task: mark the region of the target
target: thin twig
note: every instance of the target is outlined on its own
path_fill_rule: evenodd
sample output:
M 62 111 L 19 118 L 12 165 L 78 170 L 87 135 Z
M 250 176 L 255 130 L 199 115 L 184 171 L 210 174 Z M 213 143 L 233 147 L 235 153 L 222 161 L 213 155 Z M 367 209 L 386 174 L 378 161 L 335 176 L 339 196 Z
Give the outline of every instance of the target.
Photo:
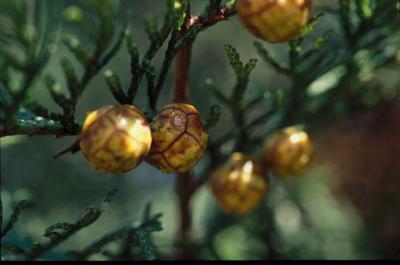
M 33 206 L 32 202 L 25 200 L 21 200 L 23 201 L 18 202 L 17 206 L 15 207 L 14 211 L 11 216 L 9 221 L 1 231 L 1 237 L 4 237 L 13 227 L 18 220 L 18 218 L 21 213 L 24 209 L 29 208 Z
M 214 25 L 219 22 L 228 20 L 230 17 L 236 14 L 235 6 L 233 5 L 227 5 L 220 7 L 217 12 L 212 15 L 213 16 L 206 17 L 200 16 L 202 15 L 192 16 L 192 17 L 190 21 L 190 28 L 191 28 L 197 25 L 201 25 L 200 30 L 202 31 Z
M 30 250 L 26 258 L 29 260 L 34 260 L 55 247 L 66 240 L 71 236 L 82 229 L 92 224 L 98 219 L 110 202 L 112 198 L 117 191 L 117 188 L 107 193 L 107 194 L 100 203 L 98 207 L 90 207 L 85 210 L 76 222 L 71 224 L 67 223 L 60 223 L 50 226 L 46 231 L 44 235 L 52 240 L 44 244 L 35 244 Z M 64 230 L 61 232 L 55 232 L 54 230 L 59 228 Z
M 70 145 L 53 155 L 53 158 L 56 159 L 65 154 L 70 152 L 70 153 L 74 154 L 80 150 L 80 144 L 79 146 L 80 141 L 81 140 L 77 139 Z

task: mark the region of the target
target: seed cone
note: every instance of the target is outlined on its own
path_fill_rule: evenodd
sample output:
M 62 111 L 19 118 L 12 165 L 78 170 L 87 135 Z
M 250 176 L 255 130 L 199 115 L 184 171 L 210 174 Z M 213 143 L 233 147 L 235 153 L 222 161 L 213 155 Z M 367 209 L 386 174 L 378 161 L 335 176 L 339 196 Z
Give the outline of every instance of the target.
M 196 108 L 191 105 L 182 103 L 173 103 L 162 108 L 151 125 L 152 135 L 153 140 L 150 153 L 146 160 L 150 164 L 156 167 L 161 171 L 167 173 L 183 173 L 189 171 L 202 157 L 207 146 L 207 141 L 208 137 L 203 128 L 200 115 Z
M 145 157 L 149 152 L 152 141 L 150 127 L 142 112 L 133 106 L 129 105 L 120 105 L 116 106 L 109 105 L 101 108 L 88 114 L 85 120 L 80 137 L 80 146 L 82 154 L 87 158 L 94 169 L 110 173 L 121 173 L 126 172 L 134 168 L 143 161 Z
M 263 158 L 264 160 L 276 175 L 285 179 L 293 178 L 295 176 L 299 174 L 311 163 L 314 153 L 314 148 L 311 140 L 308 134 L 300 129 L 295 127 L 289 127 L 274 133 L 266 138 L 263 149 Z
M 214 196 L 217 202 L 223 211 L 230 214 L 244 215 L 247 214 L 257 207 L 264 198 L 267 191 L 267 182 L 265 178 L 263 169 L 259 162 L 241 153 L 234 153 L 229 160 L 212 174 L 209 179 L 209 185 Z
M 236 0 L 236 9 L 241 23 L 255 36 L 269 42 L 276 43 L 287 41 L 296 37 L 307 22 L 312 4 L 312 0 Z

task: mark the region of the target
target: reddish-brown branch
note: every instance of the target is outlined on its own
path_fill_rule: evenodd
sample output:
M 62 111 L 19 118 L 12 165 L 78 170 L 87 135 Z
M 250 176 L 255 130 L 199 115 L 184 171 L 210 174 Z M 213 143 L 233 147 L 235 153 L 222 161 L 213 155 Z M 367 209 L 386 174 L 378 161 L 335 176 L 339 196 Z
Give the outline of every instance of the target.
M 190 207 L 191 200 L 196 189 L 194 177 L 190 171 L 186 173 L 177 175 L 177 193 L 179 201 L 180 216 L 179 239 L 179 243 L 181 248 L 180 257 L 182 259 L 193 259 L 193 253 L 190 247 L 192 220 L 191 208 Z
M 188 83 L 190 67 L 191 55 L 192 50 L 193 42 L 190 42 L 179 51 L 176 56 L 175 81 L 175 87 L 173 93 L 173 102 L 180 102 L 178 103 L 186 102 L 189 98 L 189 90 Z M 233 7 L 223 6 L 216 13 L 209 17 L 193 16 L 189 13 L 188 14 L 189 19 L 182 28 L 180 36 L 183 36 L 193 27 L 197 25 L 201 25 L 201 30 L 208 28 L 221 21 L 228 20 L 230 16 L 234 15 L 236 12 Z
M 173 102 L 182 103 L 186 102 L 189 98 L 189 89 L 188 82 L 190 67 L 192 44 L 193 43 L 189 43 L 182 48 L 177 54 L 176 57 L 175 80 L 175 88 L 173 91 Z
M 188 243 L 190 240 L 190 235 L 192 223 L 192 219 L 190 207 L 191 198 L 199 186 L 199 183 L 195 181 L 194 177 L 189 171 L 189 173 L 177 175 L 177 194 L 179 202 L 180 216 L 180 223 L 179 236 L 181 247 L 181 259 L 191 259 L 192 255 Z M 172 97 L 172 102 L 183 103 L 189 99 L 189 86 L 188 84 L 193 41 L 191 41 L 178 52 L 175 59 L 175 84 Z M 181 29 L 180 36 L 184 36 L 193 26 L 201 24 L 201 31 L 221 21 L 226 20 L 235 13 L 234 7 L 221 7 L 221 8 L 210 17 L 195 16 L 191 16 L 189 7 L 187 17 L 189 18 Z
M 180 225 L 178 239 L 179 237 L 179 243 L 181 247 L 180 256 L 181 259 L 191 259 L 191 252 L 188 243 L 190 240 L 190 234 L 192 222 L 190 207 L 190 200 L 192 196 L 191 187 L 192 176 L 190 172 L 185 174 L 177 174 L 177 186 L 176 190 L 178 199 L 180 214 Z M 178 103 L 185 103 L 189 98 L 189 88 L 188 84 L 189 76 L 189 72 L 191 61 L 192 41 L 183 47 L 177 54 L 175 60 L 175 85 L 173 90 L 172 101 Z M 187 10 L 187 19 L 182 27 L 180 34 L 181 37 L 185 35 L 189 30 L 190 24 L 191 11 L 190 6 Z
M 192 176 L 190 172 L 186 173 L 177 175 L 177 193 L 179 197 L 179 204 L 181 212 L 180 213 L 181 218 L 180 229 L 179 234 L 180 232 L 180 237 L 185 243 L 190 237 L 190 231 L 192 222 L 191 221 L 191 213 L 189 205 L 193 192 Z
M 175 62 L 175 85 L 173 90 L 172 101 L 178 103 L 182 103 L 186 102 L 189 98 L 189 88 L 188 83 L 190 66 L 191 62 L 191 58 L 192 42 L 187 43 L 176 55 Z M 191 10 L 189 5 L 186 15 L 186 20 L 183 24 L 179 34 L 181 38 L 188 32 L 190 25 Z
M 204 30 L 214 25 L 219 22 L 227 20 L 232 16 L 236 14 L 236 9 L 232 6 L 222 6 L 216 13 L 209 17 L 196 16 L 192 16 L 190 20 L 190 28 L 196 25 L 200 24 L 201 26 L 201 30 Z

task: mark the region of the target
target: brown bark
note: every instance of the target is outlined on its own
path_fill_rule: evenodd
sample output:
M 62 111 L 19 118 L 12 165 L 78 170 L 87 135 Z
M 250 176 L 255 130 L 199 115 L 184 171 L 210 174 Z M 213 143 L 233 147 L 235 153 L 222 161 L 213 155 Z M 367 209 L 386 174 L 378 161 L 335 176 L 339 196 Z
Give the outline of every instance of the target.
M 189 98 L 189 87 L 188 83 L 191 57 L 192 43 L 190 43 L 184 47 L 178 52 L 176 56 L 175 81 L 175 88 L 173 91 L 173 102 L 182 103 L 186 102 Z

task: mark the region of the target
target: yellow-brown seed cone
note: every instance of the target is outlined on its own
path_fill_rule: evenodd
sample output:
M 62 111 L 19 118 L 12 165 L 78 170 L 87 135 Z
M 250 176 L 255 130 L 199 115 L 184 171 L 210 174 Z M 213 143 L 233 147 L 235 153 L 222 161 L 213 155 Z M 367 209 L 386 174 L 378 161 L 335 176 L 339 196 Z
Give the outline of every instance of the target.
M 285 179 L 289 179 L 299 174 L 311 163 L 314 153 L 314 147 L 308 134 L 304 131 L 295 127 L 289 127 L 272 134 L 265 139 L 263 150 L 263 159 L 276 175 Z
M 240 20 L 245 27 L 254 35 L 269 42 L 276 43 L 287 41 L 296 37 L 307 22 L 312 4 L 312 0 L 236 0 L 236 9 Z
M 224 212 L 231 214 L 244 215 L 249 213 L 261 203 L 267 192 L 267 183 L 263 169 L 259 162 L 241 153 L 234 153 L 227 162 L 214 172 L 210 177 L 208 183 L 215 198 L 218 204 Z
M 196 108 L 191 105 L 182 103 L 174 103 L 165 106 L 162 108 L 151 125 L 152 137 L 153 140 L 150 153 L 146 160 L 150 164 L 156 167 L 161 171 L 167 173 L 183 173 L 189 171 L 202 157 L 207 146 L 207 141 L 208 137 L 203 128 L 200 115 Z
M 150 127 L 142 112 L 131 105 L 118 105 L 114 106 L 110 105 L 101 108 L 88 114 L 86 118 L 81 132 L 80 141 L 80 146 L 82 154 L 87 158 L 94 169 L 109 173 L 121 173 L 126 172 L 134 168 L 143 161 L 149 152 L 152 140 Z

